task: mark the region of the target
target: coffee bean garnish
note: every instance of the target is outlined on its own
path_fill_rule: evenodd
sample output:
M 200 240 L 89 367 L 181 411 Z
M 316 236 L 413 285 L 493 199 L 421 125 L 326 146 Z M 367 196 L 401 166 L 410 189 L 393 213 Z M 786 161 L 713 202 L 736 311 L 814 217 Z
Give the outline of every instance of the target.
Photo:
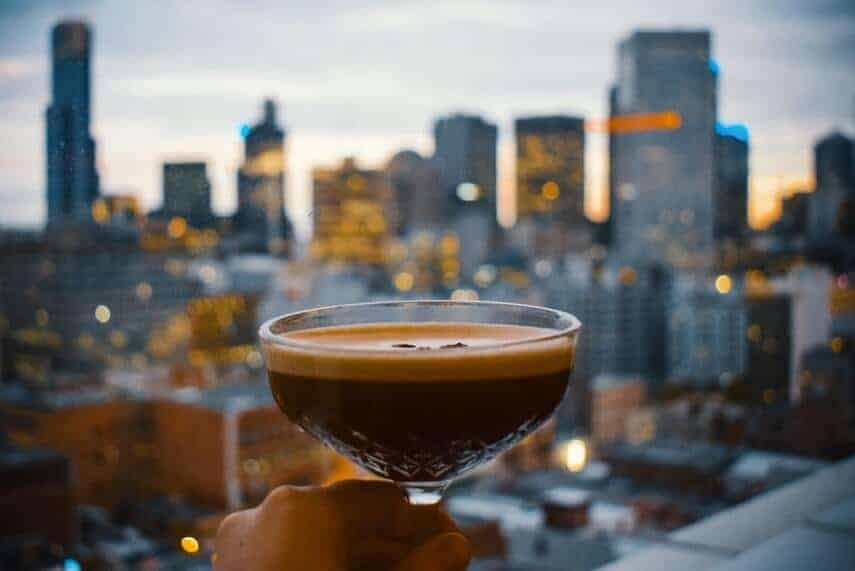
M 392 347 L 397 348 L 416 348 L 416 346 L 412 344 L 404 343 L 398 343 L 400 344 L 396 344 L 392 345 Z
M 442 349 L 459 348 L 464 348 L 469 346 L 464 343 L 460 342 L 457 342 L 453 344 L 442 345 L 440 348 Z

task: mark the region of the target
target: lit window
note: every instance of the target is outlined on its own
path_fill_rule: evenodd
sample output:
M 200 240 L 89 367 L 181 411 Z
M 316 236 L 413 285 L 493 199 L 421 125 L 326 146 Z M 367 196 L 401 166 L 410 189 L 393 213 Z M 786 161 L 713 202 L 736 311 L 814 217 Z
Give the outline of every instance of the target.
M 727 275 L 723 274 L 718 276 L 715 280 L 715 287 L 719 294 L 726 294 L 730 292 L 732 287 L 732 279 Z
M 94 311 L 95 319 L 100 323 L 106 323 L 110 320 L 111 316 L 111 311 L 108 306 L 102 305 L 98 305 Z
M 543 198 L 549 201 L 552 201 L 558 198 L 560 194 L 560 189 L 557 183 L 553 181 L 547 181 L 542 187 L 541 191 Z
M 471 202 L 479 199 L 481 192 L 478 186 L 472 183 L 466 182 L 458 185 L 456 193 L 459 199 L 465 202 Z

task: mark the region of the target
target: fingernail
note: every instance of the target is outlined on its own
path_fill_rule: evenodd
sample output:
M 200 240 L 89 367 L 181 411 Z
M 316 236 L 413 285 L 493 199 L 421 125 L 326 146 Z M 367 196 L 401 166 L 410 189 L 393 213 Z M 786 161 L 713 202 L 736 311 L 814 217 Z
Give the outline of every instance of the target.
M 435 550 L 439 561 L 442 565 L 442 568 L 451 570 L 464 569 L 469 562 L 471 555 L 471 549 L 468 541 L 462 534 L 450 532 L 441 535 L 434 540 Z

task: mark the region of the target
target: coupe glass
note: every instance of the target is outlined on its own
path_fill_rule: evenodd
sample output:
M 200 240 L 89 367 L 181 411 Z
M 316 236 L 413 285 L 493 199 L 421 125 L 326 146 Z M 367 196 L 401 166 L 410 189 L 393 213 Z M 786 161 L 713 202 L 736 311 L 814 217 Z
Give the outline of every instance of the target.
M 455 478 L 498 455 L 543 424 L 552 415 L 566 393 L 581 324 L 573 315 L 546 308 L 509 303 L 460 301 L 396 301 L 333 306 L 297 312 L 272 319 L 261 326 L 260 333 L 273 393 L 282 412 L 306 431 L 368 471 L 403 486 L 412 505 L 438 503 L 445 488 Z M 318 342 L 314 329 L 336 327 L 340 330 L 389 331 L 388 343 L 362 346 L 345 343 L 336 346 L 335 335 Z M 466 345 L 454 342 L 429 348 L 420 346 L 419 327 L 438 330 L 466 341 L 473 330 L 498 332 Z

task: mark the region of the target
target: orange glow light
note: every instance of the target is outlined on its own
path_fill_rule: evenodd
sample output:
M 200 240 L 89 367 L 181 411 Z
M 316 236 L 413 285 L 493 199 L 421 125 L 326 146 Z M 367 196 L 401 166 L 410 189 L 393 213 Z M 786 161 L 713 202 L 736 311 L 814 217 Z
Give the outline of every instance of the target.
M 588 119 L 585 123 L 586 132 L 628 133 L 658 130 L 672 130 L 679 129 L 682 123 L 681 114 L 672 110 L 661 112 L 628 114 L 615 116 L 607 119 Z

